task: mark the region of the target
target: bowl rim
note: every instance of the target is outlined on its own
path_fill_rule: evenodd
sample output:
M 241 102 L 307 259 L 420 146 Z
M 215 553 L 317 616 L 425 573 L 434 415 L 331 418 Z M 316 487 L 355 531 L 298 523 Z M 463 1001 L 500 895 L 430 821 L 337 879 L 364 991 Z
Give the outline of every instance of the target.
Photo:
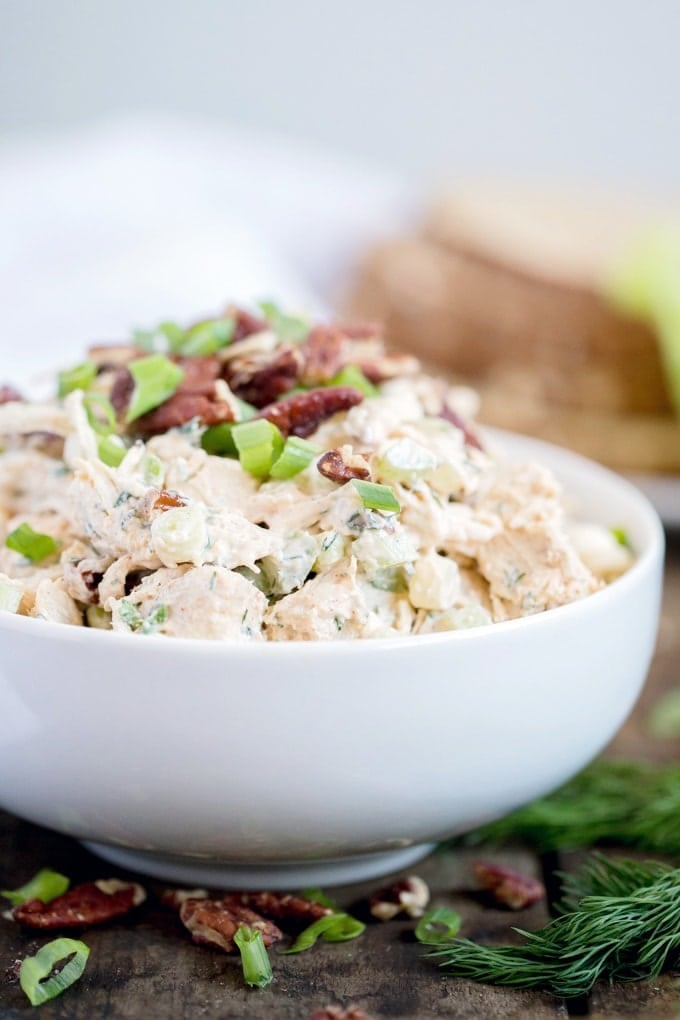
M 355 655 L 359 652 L 385 653 L 410 647 L 424 648 L 481 640 L 487 643 L 493 634 L 499 640 L 510 632 L 549 626 L 558 613 L 561 619 L 586 614 L 593 605 L 603 606 L 607 600 L 622 598 L 665 554 L 665 534 L 661 519 L 648 497 L 628 479 L 601 464 L 571 450 L 528 435 L 483 426 L 481 431 L 501 446 L 504 441 L 538 451 L 537 460 L 542 464 L 541 450 L 547 460 L 561 461 L 573 469 L 597 475 L 600 480 L 615 488 L 641 521 L 646 535 L 645 545 L 626 572 L 601 589 L 567 604 L 524 617 L 481 625 L 473 628 L 419 635 L 404 635 L 379 638 L 348 638 L 336 641 L 322 640 L 252 641 L 145 635 L 74 626 L 0 611 L 0 642 L 5 633 L 29 634 L 33 637 L 52 638 L 64 643 L 93 642 L 102 649 L 115 647 L 140 649 L 140 640 L 145 648 L 162 647 L 173 653 L 225 657 L 232 653 L 259 658 L 264 656 L 313 655 L 332 649 L 333 655 Z M 560 468 L 547 464 L 559 478 Z

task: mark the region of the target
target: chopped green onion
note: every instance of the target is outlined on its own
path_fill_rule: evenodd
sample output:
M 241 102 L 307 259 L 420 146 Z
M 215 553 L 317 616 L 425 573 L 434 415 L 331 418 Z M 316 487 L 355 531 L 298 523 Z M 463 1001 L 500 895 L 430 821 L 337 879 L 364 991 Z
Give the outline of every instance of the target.
M 87 390 L 96 376 L 97 372 L 97 367 L 95 363 L 87 361 L 63 371 L 58 374 L 58 397 L 62 398 L 71 392 L 77 389 Z
M 162 461 L 155 455 L 147 451 L 142 459 L 141 466 L 145 482 L 150 485 L 158 487 L 162 487 L 164 476 L 164 466 Z
M 234 936 L 234 942 L 240 952 L 244 980 L 249 986 L 263 988 L 270 984 L 273 978 L 271 963 L 263 941 L 262 934 L 259 930 L 240 925 Z
M 207 321 L 199 323 L 189 330 L 179 349 L 182 356 L 205 356 L 213 354 L 230 343 L 233 338 L 235 327 L 235 318 L 231 316 L 226 318 Z
M 119 610 L 121 620 L 134 632 L 138 631 L 143 634 L 152 634 L 168 620 L 168 609 L 166 605 L 161 604 L 155 607 L 148 616 L 144 617 L 136 606 L 127 599 L 121 599 Z
M 365 481 L 358 479 L 351 479 L 353 484 L 362 500 L 364 508 L 393 513 L 399 512 L 401 508 L 393 490 L 390 486 Z
M 42 868 L 27 883 L 14 890 L 0 890 L 0 895 L 9 900 L 15 907 L 29 900 L 38 899 L 45 903 L 47 903 L 66 892 L 70 883 L 67 877 L 57 872 L 47 868 Z
M 112 435 L 108 435 L 99 437 L 97 447 L 99 456 L 103 463 L 111 467 L 118 467 L 127 453 L 127 449 L 123 442 L 119 437 Z
M 263 478 L 268 475 L 274 463 L 278 458 L 282 451 L 284 444 L 283 436 L 277 427 L 266 419 L 261 418 L 238 424 L 233 426 L 232 433 L 233 439 L 237 449 L 241 465 L 245 471 L 257 478 Z
M 19 979 L 21 987 L 33 1006 L 39 1005 L 59 995 L 77 981 L 84 971 L 90 952 L 89 947 L 80 940 L 62 937 L 54 940 L 41 947 L 35 956 L 24 959 L 20 967 Z M 52 973 L 56 965 L 67 959 L 62 968 Z
M 35 563 L 41 562 L 57 551 L 61 543 L 48 535 L 34 531 L 28 523 L 24 522 L 11 532 L 5 540 L 5 545 Z
M 305 951 L 312 947 L 319 938 L 330 943 L 347 941 L 357 937 L 362 934 L 366 926 L 361 922 L 345 913 L 334 913 L 319 919 L 306 928 L 296 939 L 290 948 L 281 952 L 286 955 Z
M 452 909 L 444 907 L 436 907 L 426 913 L 419 921 L 414 932 L 416 939 L 423 944 L 432 945 L 439 945 L 445 943 L 458 934 L 462 921 L 461 916 Z
M 609 530 L 618 543 L 625 548 L 630 549 L 631 547 L 628 535 L 625 529 L 621 527 L 613 526 Z
M 377 396 L 379 392 L 378 388 L 367 378 L 359 366 L 354 364 L 350 364 L 343 367 L 330 381 L 327 386 L 350 386 L 360 391 L 368 398 Z
M 294 343 L 300 343 L 305 340 L 309 333 L 310 329 L 309 323 L 303 318 L 285 314 L 274 303 L 267 301 L 259 302 L 259 306 L 267 321 L 276 335 L 282 340 Z
M 183 370 L 162 354 L 156 354 L 133 361 L 129 364 L 129 370 L 133 377 L 135 386 L 126 417 L 126 423 L 130 423 L 161 404 L 173 394 L 185 376 Z
M 203 432 L 200 442 L 203 450 L 212 455 L 238 457 L 238 451 L 232 433 L 235 424 L 227 422 L 212 426 L 208 428 Z
M 115 431 L 116 423 L 116 416 L 115 411 L 111 403 L 103 394 L 95 393 L 89 393 L 84 396 L 83 405 L 91 428 L 100 436 L 107 436 Z
M 321 451 L 310 442 L 302 438 L 291 436 L 286 439 L 282 452 L 270 469 L 270 477 L 277 479 L 290 479 L 306 468 Z
M 321 888 L 305 888 L 301 893 L 302 897 L 322 905 L 336 913 L 341 913 L 338 905 L 327 896 Z

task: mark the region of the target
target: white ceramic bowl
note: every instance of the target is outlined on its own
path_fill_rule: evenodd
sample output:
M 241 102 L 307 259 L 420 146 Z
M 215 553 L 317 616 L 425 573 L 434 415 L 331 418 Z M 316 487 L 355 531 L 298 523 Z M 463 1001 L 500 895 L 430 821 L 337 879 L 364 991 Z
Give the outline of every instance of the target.
M 410 638 L 324 643 L 227 644 L 98 632 L 0 614 L 0 804 L 17 815 L 81 839 L 109 861 L 160 877 L 232 888 L 329 884 L 372 877 L 412 864 L 439 839 L 473 828 L 563 783 L 601 750 L 628 715 L 643 684 L 654 646 L 661 590 L 663 534 L 657 515 L 645 498 L 626 481 L 580 457 L 533 440 L 497 435 L 513 459 L 540 459 L 561 478 L 584 518 L 625 527 L 638 556 L 634 568 L 607 588 L 583 600 L 540 615 L 462 632 Z

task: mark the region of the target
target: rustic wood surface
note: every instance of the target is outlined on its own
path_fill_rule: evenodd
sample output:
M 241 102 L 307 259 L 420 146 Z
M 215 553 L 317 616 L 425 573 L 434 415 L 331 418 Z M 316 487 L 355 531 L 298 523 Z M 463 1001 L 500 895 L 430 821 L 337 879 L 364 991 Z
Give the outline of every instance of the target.
M 177 920 L 157 901 L 162 884 L 142 879 L 150 894 L 148 902 L 130 919 L 86 932 L 91 955 L 83 978 L 62 996 L 40 1007 L 39 1020 L 135 1020 L 139 1018 L 227 1020 L 307 1020 L 313 1011 L 327 1005 L 361 1007 L 370 1017 L 433 1020 L 437 1018 L 563 1018 L 587 1015 L 598 1020 L 676 1018 L 680 1015 L 680 984 L 671 974 L 651 983 L 596 987 L 589 1000 L 566 1002 L 546 994 L 489 987 L 447 978 L 413 938 L 414 921 L 372 922 L 360 939 L 342 944 L 319 944 L 307 953 L 286 957 L 271 951 L 276 980 L 265 990 L 250 990 L 243 986 L 238 959 L 193 944 Z M 516 914 L 490 907 L 478 894 L 471 870 L 472 861 L 482 856 L 540 876 L 548 869 L 574 866 L 571 857 L 540 860 L 530 852 L 515 848 L 493 853 L 448 848 L 439 850 L 415 869 L 431 885 L 433 904 L 453 906 L 464 918 L 463 934 L 474 939 L 500 943 L 512 940 L 511 925 L 529 929 L 545 924 L 549 912 L 544 902 Z M 663 761 L 676 757 L 680 742 L 652 740 L 646 729 L 646 718 L 656 699 L 680 681 L 680 534 L 669 534 L 663 612 L 656 655 L 641 699 L 608 751 Z M 109 876 L 112 868 L 87 852 L 78 843 L 0 812 L 0 888 L 16 888 L 43 865 L 68 873 L 74 883 Z M 16 963 L 49 939 L 24 932 L 11 921 L 0 917 L 0 1020 L 26 1017 L 34 1011 L 19 988 Z M 373 882 L 332 891 L 336 901 L 360 914 L 365 898 L 380 883 Z

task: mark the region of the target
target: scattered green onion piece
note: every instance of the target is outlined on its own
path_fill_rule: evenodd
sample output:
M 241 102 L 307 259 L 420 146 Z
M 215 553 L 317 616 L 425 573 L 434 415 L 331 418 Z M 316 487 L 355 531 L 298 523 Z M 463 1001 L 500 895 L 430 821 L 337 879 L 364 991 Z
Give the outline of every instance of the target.
M 368 398 L 377 396 L 379 392 L 378 388 L 367 378 L 359 366 L 354 364 L 350 364 L 343 367 L 330 381 L 327 386 L 350 386 L 360 391 Z
M 310 442 L 302 438 L 291 436 L 286 439 L 282 452 L 271 468 L 270 477 L 276 479 L 290 479 L 306 468 L 321 451 Z
M 282 451 L 284 444 L 283 436 L 277 427 L 266 419 L 262 418 L 234 425 L 232 429 L 232 436 L 237 449 L 241 465 L 245 471 L 257 478 L 264 478 L 269 474 L 273 464 L 278 458 Z
M 234 936 L 234 942 L 240 952 L 244 980 L 249 986 L 263 988 L 270 984 L 273 978 L 271 963 L 265 947 L 260 931 L 241 925 L 237 930 Z
M 302 891 L 301 896 L 306 899 L 320 904 L 331 910 L 335 913 L 341 913 L 338 905 L 327 896 L 321 888 L 306 888 Z
M 70 881 L 66 876 L 47 868 L 42 868 L 27 883 L 14 890 L 1 890 L 0 895 L 9 900 L 15 907 L 29 900 L 38 899 L 46 903 L 65 893 L 69 887 Z
M 141 464 L 144 480 L 147 484 L 161 488 L 164 478 L 164 466 L 162 461 L 155 455 L 147 451 L 144 456 Z
M 93 362 L 87 361 L 63 371 L 58 374 L 58 397 L 62 398 L 71 392 L 77 389 L 87 390 L 97 374 L 97 367 Z
M 134 330 L 133 335 L 133 342 L 135 346 L 150 353 L 168 351 L 175 353 L 179 351 L 187 335 L 185 330 L 174 322 L 167 321 L 161 323 L 151 330 Z
M 238 451 L 232 433 L 235 424 L 226 422 L 208 428 L 203 432 L 200 442 L 203 450 L 212 455 L 238 457 Z
M 281 952 L 286 955 L 305 951 L 312 947 L 319 938 L 331 943 L 348 941 L 357 937 L 362 934 L 366 926 L 361 922 L 345 913 L 333 913 L 317 920 L 300 933 L 291 947 Z
M 100 437 L 97 444 L 98 454 L 103 463 L 110 467 L 118 467 L 124 458 L 127 452 L 127 448 L 119 437 L 112 435 Z
M 426 913 L 419 921 L 414 932 L 416 939 L 423 944 L 432 945 L 441 945 L 456 936 L 460 928 L 462 921 L 461 916 L 452 909 L 444 907 L 436 907 Z
M 116 427 L 116 416 L 115 411 L 111 403 L 103 394 L 94 393 L 84 395 L 83 404 L 90 427 L 100 436 L 107 436 L 114 432 Z
M 235 327 L 235 320 L 232 316 L 222 319 L 212 320 L 200 323 L 191 328 L 188 332 L 180 347 L 180 353 L 184 356 L 207 356 L 215 353 L 230 343 L 233 338 Z
M 34 531 L 28 523 L 24 522 L 11 532 L 5 540 L 5 545 L 35 563 L 41 562 L 57 551 L 61 543 L 48 535 Z
M 625 529 L 621 527 L 613 526 L 609 530 L 618 543 L 625 548 L 631 549 L 629 537 Z
M 129 369 L 135 384 L 125 422 L 130 423 L 161 404 L 173 394 L 185 376 L 183 370 L 162 354 L 156 354 L 130 362 Z
M 89 947 L 80 940 L 62 937 L 43 945 L 35 956 L 24 959 L 20 967 L 19 979 L 21 987 L 33 1006 L 39 1005 L 59 995 L 77 981 L 84 971 L 90 952 Z M 52 974 L 53 968 L 63 960 L 67 960 L 66 964 L 59 970 Z
M 178 352 L 181 348 L 186 338 L 186 331 L 176 323 L 172 321 L 166 321 L 159 324 L 156 330 L 156 335 L 160 334 L 165 340 L 167 344 L 167 349 L 174 353 Z
M 309 323 L 301 317 L 288 315 L 282 312 L 274 303 L 267 301 L 259 302 L 260 308 L 271 328 L 281 340 L 293 343 L 302 343 L 308 335 L 310 330 Z
M 364 507 L 371 509 L 394 513 L 399 512 L 401 508 L 393 490 L 390 486 L 365 481 L 358 479 L 352 479 L 352 483 L 361 497 Z

